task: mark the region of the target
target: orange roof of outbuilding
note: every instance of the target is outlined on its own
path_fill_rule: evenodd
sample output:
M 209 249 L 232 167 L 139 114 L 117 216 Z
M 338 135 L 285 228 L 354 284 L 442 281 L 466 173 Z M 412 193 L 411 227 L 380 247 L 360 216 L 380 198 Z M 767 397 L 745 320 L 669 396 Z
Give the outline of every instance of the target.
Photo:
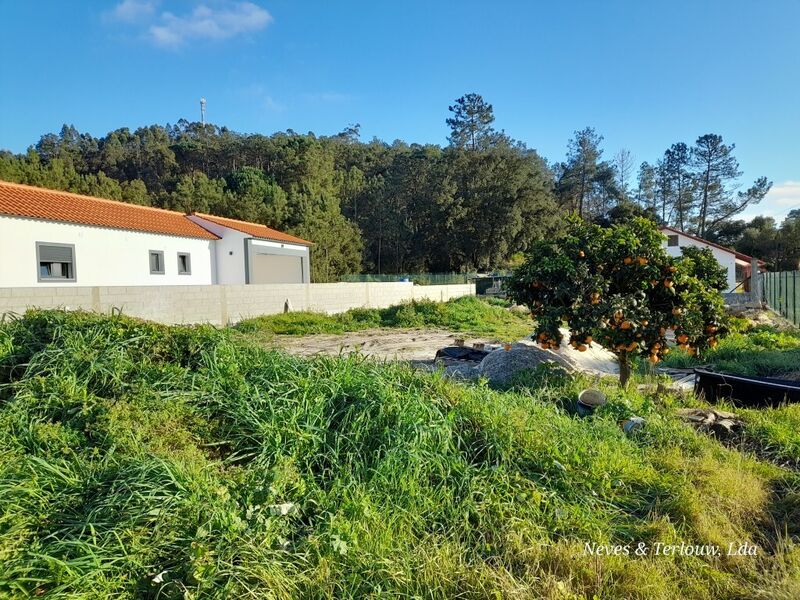
M 264 225 L 201 213 L 192 213 L 198 217 L 228 228 L 236 230 L 254 237 L 275 241 L 299 244 L 304 245 L 312 245 L 314 243 L 279 231 Z
M 131 204 L 123 202 L 21 184 L 0 181 L 0 214 L 39 219 L 184 237 L 217 240 L 219 237 L 188 219 L 184 213 L 168 210 Z

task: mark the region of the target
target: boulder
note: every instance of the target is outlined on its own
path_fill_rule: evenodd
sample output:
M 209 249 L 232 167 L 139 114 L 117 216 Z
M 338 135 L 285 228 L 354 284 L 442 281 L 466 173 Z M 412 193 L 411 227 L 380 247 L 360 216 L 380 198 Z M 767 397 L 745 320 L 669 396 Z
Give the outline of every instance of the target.
M 491 384 L 507 384 L 514 374 L 523 370 L 535 369 L 541 364 L 555 364 L 570 372 L 574 369 L 564 360 L 554 353 L 531 346 L 517 344 L 509 350 L 502 349 L 491 352 L 483 359 L 476 369 L 480 376 L 485 377 Z

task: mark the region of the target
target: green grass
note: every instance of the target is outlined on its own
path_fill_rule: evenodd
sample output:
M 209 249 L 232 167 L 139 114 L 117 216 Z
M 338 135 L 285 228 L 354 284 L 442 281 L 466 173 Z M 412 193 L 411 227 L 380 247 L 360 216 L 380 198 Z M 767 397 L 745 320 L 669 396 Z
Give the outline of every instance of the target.
M 800 405 L 795 404 L 772 408 L 768 408 L 756 410 L 742 410 L 738 411 L 745 421 L 745 433 L 747 437 L 763 456 L 787 465 L 800 471 Z
M 727 448 L 681 424 L 672 414 L 682 400 L 669 396 L 654 398 L 601 382 L 611 401 L 594 418 L 580 420 L 570 412 L 576 393 L 590 382 L 546 371 L 520 375 L 507 392 L 463 385 L 398 364 L 380 364 L 356 357 L 300 359 L 242 342 L 241 337 L 209 327 L 163 327 L 126 318 L 35 311 L 0 328 L 0 597 L 93 598 L 664 598 L 796 598 L 800 592 L 800 482 L 796 473 Z M 758 543 L 763 548 L 759 557 L 583 556 L 585 542 L 605 543 Z M 626 437 L 616 421 L 636 412 L 649 423 L 641 433 Z
M 424 300 L 398 305 L 383 309 L 353 309 L 341 314 L 331 315 L 309 312 L 298 312 L 264 316 L 242 321 L 235 328 L 242 333 L 305 335 L 321 333 L 336 334 L 373 328 L 409 328 L 432 327 L 474 335 L 491 337 L 498 340 L 515 341 L 531 333 L 533 326 L 529 316 L 509 310 L 506 302 L 494 299 L 486 300 L 473 297 L 463 297 L 443 303 Z
M 775 376 L 800 371 L 800 331 L 796 330 L 781 331 L 767 326 L 760 326 L 731 334 L 721 340 L 717 348 L 707 352 L 699 359 L 692 357 L 676 348 L 664 363 L 667 366 L 686 368 L 701 364 L 712 364 L 718 371 L 747 376 Z

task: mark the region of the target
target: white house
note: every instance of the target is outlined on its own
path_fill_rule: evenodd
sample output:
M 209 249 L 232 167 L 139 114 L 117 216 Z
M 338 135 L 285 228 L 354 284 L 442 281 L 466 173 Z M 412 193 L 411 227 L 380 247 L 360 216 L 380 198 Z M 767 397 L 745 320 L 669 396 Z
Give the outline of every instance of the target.
M 749 278 L 751 273 L 752 257 L 709 241 L 673 228 L 665 226 L 660 229 L 666 237 L 664 244 L 668 253 L 672 256 L 681 256 L 683 247 L 691 246 L 710 249 L 716 259 L 727 271 L 727 280 L 728 288 L 725 292 L 744 291 L 742 283 Z M 759 261 L 759 266 L 763 265 L 763 261 Z
M 264 283 L 310 283 L 309 242 L 259 224 L 202 214 L 189 214 L 0 181 L 0 287 L 27 287 L 63 285 L 94 286 L 193 285 Z

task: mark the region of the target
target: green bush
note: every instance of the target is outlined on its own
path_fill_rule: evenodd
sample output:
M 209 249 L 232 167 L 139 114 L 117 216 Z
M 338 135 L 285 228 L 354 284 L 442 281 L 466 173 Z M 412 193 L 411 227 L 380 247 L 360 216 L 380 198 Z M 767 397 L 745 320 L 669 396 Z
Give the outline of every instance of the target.
M 563 339 L 561 328 L 564 322 L 570 331 L 569 343 L 579 351 L 585 351 L 595 340 L 618 358 L 620 385 L 626 385 L 634 359 L 646 359 L 655 364 L 671 351 L 666 337 L 668 329 L 673 329 L 678 345 L 693 354 L 715 347 L 727 331 L 722 299 L 717 289 L 724 272 L 709 251 L 688 251 L 678 259 L 668 256 L 663 246 L 664 237 L 652 221 L 639 217 L 605 227 L 589 223 L 576 216 L 568 219 L 566 226 L 555 238 L 536 242 L 528 253 L 526 260 L 505 283 L 511 300 L 529 308 L 536 323 L 536 341 L 545 349 L 558 349 Z

